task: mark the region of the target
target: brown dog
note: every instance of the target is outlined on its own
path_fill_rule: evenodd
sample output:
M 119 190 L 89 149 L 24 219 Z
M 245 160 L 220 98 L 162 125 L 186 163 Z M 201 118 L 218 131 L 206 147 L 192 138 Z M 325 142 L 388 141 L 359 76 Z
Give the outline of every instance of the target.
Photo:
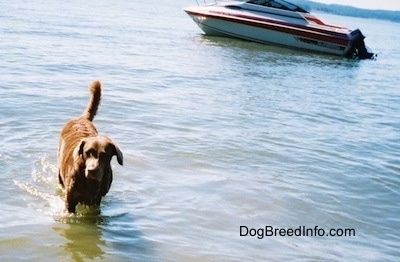
M 92 121 L 97 111 L 101 97 L 101 85 L 99 81 L 94 81 L 89 88 L 91 97 L 88 105 L 82 116 L 71 120 L 63 127 L 60 136 L 58 152 L 58 170 L 59 182 L 65 189 L 65 204 L 66 210 L 73 213 L 78 203 L 91 206 L 99 206 L 103 196 L 107 194 L 111 185 L 113 178 L 112 170 L 110 163 L 112 156 L 116 155 L 119 164 L 123 165 L 123 155 L 118 146 L 107 137 L 99 135 Z

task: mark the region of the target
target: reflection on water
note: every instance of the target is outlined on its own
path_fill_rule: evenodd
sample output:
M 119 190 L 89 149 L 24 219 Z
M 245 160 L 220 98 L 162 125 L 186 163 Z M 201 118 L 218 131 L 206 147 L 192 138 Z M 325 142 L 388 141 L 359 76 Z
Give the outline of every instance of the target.
M 52 225 L 53 230 L 65 240 L 62 246 L 66 254 L 73 261 L 84 261 L 96 259 L 101 259 L 108 260 L 112 257 L 112 261 L 127 261 L 135 258 L 140 261 L 151 261 L 154 257 L 151 246 L 145 238 L 142 232 L 135 228 L 134 219 L 127 213 L 118 214 L 109 216 L 94 213 L 100 210 L 88 209 L 84 210 L 83 208 L 78 206 L 78 211 L 84 213 L 79 213 L 72 215 L 65 214 L 64 216 L 56 219 L 59 223 Z
M 59 235 L 63 237 L 67 240 L 63 246 L 66 252 L 70 254 L 72 261 L 82 261 L 86 259 L 90 259 L 101 258 L 105 253 L 103 250 L 107 243 L 102 239 L 102 232 L 98 225 L 94 223 L 92 224 L 88 223 L 82 224 L 66 224 L 60 223 L 54 225 L 53 228 Z
M 245 51 L 266 52 L 272 52 L 286 55 L 301 54 L 309 55 L 313 53 L 304 53 L 304 52 L 273 45 L 269 45 L 248 41 L 241 39 L 232 38 L 215 36 L 206 35 L 202 34 L 197 37 L 197 38 L 202 44 L 206 44 L 210 45 L 217 46 L 224 48 L 228 48 L 229 51 L 235 48 L 241 48 Z

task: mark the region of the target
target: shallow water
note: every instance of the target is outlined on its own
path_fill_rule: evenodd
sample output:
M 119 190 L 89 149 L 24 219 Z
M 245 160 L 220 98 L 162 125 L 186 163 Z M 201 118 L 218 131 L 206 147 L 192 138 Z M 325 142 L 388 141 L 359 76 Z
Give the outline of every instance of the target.
M 395 261 L 399 256 L 400 209 L 398 204 L 400 184 L 400 127 L 399 50 L 400 26 L 392 22 L 343 17 L 320 14 L 325 20 L 350 27 L 359 27 L 367 37 L 366 42 L 379 55 L 376 61 L 356 61 L 277 48 L 236 40 L 203 36 L 182 8 L 196 3 L 189 1 L 174 4 L 167 1 L 134 3 L 101 1 L 57 3 L 36 0 L 2 3 L 0 18 L 0 76 L 0 134 L 3 146 L 0 151 L 1 180 L 0 260 L 59 261 L 283 261 Z M 124 152 L 124 167 L 113 161 L 115 177 L 110 193 L 103 199 L 100 211 L 80 207 L 78 216 L 64 214 L 63 193 L 58 185 L 56 155 L 59 131 L 66 121 L 81 114 L 88 100 L 87 86 L 95 78 L 103 82 L 103 100 L 95 122 L 100 132 L 113 138 Z M 275 228 L 355 229 L 355 236 L 240 236 L 240 226 L 257 229 L 271 226 Z

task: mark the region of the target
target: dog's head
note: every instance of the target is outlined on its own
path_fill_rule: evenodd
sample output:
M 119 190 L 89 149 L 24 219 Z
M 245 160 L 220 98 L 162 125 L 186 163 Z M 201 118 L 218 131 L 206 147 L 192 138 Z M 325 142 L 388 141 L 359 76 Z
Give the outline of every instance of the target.
M 103 136 L 98 136 L 94 137 L 89 137 L 82 139 L 75 152 L 76 156 L 82 160 L 84 164 L 85 168 L 85 178 L 92 179 L 97 181 L 101 181 L 105 172 L 110 172 L 110 164 L 111 158 L 115 155 L 117 156 L 117 160 L 120 165 L 123 165 L 123 155 L 121 151 L 117 145 L 113 141 L 107 137 Z

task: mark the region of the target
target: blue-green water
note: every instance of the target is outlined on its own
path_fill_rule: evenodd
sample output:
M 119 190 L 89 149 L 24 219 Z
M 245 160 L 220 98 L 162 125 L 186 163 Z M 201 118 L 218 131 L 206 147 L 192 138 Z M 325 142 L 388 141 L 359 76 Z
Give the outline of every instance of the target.
M 82 1 L 54 2 L 34 0 L 0 3 L 0 140 L 1 195 L 0 208 L 0 261 L 282 261 L 395 261 L 400 255 L 400 139 L 400 73 L 400 27 L 396 23 L 319 14 L 326 21 L 354 28 L 360 27 L 370 48 L 379 54 L 376 61 L 356 61 L 265 46 L 242 41 L 204 36 L 181 8 L 197 3 L 188 0 L 177 2 Z M 110 192 L 103 200 L 100 215 L 89 213 L 73 216 L 64 215 L 63 193 L 58 185 L 56 155 L 59 131 L 66 121 L 81 114 L 88 100 L 87 86 L 95 78 L 103 82 L 103 100 L 95 122 L 100 132 L 113 138 L 124 152 L 124 166 L 113 163 L 115 177 Z M 291 228 L 354 229 L 355 237 L 319 236 L 240 236 L 240 226 L 251 228 Z

